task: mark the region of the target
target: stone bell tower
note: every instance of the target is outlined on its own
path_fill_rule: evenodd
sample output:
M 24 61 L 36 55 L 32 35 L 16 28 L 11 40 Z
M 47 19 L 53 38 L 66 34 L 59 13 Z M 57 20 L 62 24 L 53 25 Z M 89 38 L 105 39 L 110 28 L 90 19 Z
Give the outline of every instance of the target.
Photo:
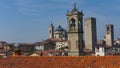
M 106 26 L 106 36 L 105 37 L 106 45 L 112 47 L 114 42 L 114 28 L 113 24 L 109 24 L 107 25 Z
M 54 27 L 51 21 L 51 25 L 49 27 L 49 38 L 54 38 Z
M 67 24 L 68 28 L 67 26 L 68 30 L 68 38 L 69 44 L 68 49 L 69 47 L 69 51 L 68 55 L 71 56 L 76 56 L 83 55 L 83 50 L 84 46 L 83 41 L 83 16 L 84 14 L 83 13 L 78 11 L 76 7 L 76 4 L 74 4 L 74 6 L 72 10 L 72 11 L 69 12 L 68 10 L 66 15 L 67 17 Z

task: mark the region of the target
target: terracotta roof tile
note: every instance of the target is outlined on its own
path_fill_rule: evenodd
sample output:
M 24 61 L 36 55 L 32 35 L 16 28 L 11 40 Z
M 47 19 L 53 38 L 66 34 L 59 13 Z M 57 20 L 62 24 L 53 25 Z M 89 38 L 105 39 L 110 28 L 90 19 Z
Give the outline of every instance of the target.
M 50 42 L 54 43 L 59 42 L 63 42 L 63 41 L 67 42 L 67 40 L 57 39 L 53 38 L 49 38 L 49 39 L 44 40 L 41 42 L 37 42 L 33 44 L 38 45 L 42 45 L 46 44 Z
M 120 60 L 119 56 L 106 56 L 102 57 L 90 56 L 70 57 L 29 57 L 20 56 L 16 57 L 8 57 L 6 58 L 0 57 L 0 68 L 119 68 L 120 66 Z

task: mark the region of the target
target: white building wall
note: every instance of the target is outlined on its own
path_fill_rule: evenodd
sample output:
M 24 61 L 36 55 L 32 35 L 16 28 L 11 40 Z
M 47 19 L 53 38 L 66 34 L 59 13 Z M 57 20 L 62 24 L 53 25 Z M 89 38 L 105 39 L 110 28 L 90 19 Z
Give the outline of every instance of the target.
M 105 51 L 104 47 L 96 47 L 95 50 L 95 56 L 105 56 Z
M 67 47 L 68 46 L 68 42 L 56 42 L 56 49 L 61 49 L 59 48 Z
M 36 46 L 36 48 L 35 46 L 36 50 L 44 50 L 44 46 Z

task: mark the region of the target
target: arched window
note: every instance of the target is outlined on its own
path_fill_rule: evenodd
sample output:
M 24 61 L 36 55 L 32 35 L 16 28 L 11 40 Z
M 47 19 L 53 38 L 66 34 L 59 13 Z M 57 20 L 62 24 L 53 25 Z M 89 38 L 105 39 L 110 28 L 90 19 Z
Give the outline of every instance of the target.
M 107 31 L 111 30 L 109 29 L 111 28 L 107 27 Z
M 110 28 L 111 27 L 107 27 L 107 34 L 109 34 Z
M 71 30 L 75 30 L 76 24 L 75 23 L 75 19 L 72 18 L 70 22 L 70 28 Z
M 51 33 L 52 33 L 51 29 L 50 32 Z
M 78 28 L 80 29 L 82 24 L 81 23 L 80 19 L 78 23 Z

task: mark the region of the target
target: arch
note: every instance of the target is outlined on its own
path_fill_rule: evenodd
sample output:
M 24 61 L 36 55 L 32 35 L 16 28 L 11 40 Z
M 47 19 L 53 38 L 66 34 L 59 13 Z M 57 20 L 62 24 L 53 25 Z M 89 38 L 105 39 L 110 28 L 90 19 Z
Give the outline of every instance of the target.
M 107 27 L 107 31 L 110 31 L 110 27 Z
M 50 34 L 52 33 L 51 29 L 50 32 L 49 30 Z
M 76 26 L 76 21 L 73 17 L 70 21 L 70 30 L 75 30 Z
M 110 27 L 105 28 L 107 29 L 107 34 L 109 34 L 110 28 Z
M 81 26 L 82 24 L 80 20 L 78 20 L 78 28 L 81 29 Z

